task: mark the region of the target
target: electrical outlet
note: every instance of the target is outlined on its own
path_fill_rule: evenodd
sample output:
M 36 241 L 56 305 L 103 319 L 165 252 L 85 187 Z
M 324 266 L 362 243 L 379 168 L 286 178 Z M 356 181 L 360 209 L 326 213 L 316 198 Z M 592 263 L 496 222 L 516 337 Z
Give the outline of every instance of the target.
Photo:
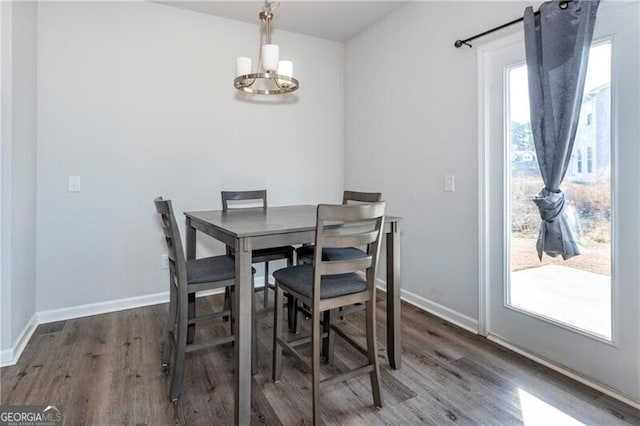
M 445 179 L 444 190 L 446 192 L 454 192 L 455 190 L 455 176 L 451 175 L 445 175 Z
M 68 192 L 80 192 L 81 188 L 81 177 L 79 176 L 68 176 Z
M 161 268 L 164 269 L 168 269 L 169 267 L 169 262 L 168 255 L 164 254 L 162 255 L 161 256 Z

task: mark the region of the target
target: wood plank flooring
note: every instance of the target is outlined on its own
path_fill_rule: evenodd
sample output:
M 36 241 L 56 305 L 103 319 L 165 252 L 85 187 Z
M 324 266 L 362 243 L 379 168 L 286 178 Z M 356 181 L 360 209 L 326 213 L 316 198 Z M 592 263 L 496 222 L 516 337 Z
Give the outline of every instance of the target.
M 640 412 L 583 385 L 409 305 L 403 303 L 403 361 L 401 370 L 390 370 L 385 349 L 384 300 L 379 300 L 378 320 L 379 352 L 384 408 L 373 407 L 368 375 L 326 389 L 323 393 L 322 419 L 326 425 L 445 425 L 450 424 L 473 425 L 565 424 L 610 425 L 640 425 Z M 17 365 L 0 369 L 0 405 L 42 404 L 63 405 L 64 424 L 128 424 L 143 425 L 194 424 L 231 424 L 233 418 L 232 363 L 233 347 L 227 345 L 188 354 L 183 393 L 176 407 L 168 401 L 168 378 L 161 373 L 160 360 L 167 304 L 41 325 L 37 329 Z M 311 393 L 309 376 L 290 356 L 284 355 L 282 381 L 275 385 L 270 379 L 272 319 L 270 314 L 258 318 L 259 373 L 253 377 L 252 424 L 281 425 L 311 425 Z M 364 363 L 364 357 L 337 337 L 335 365 L 324 367 L 327 374 Z M 344 328 L 364 341 L 363 314 L 359 311 L 341 322 Z M 196 341 L 209 333 L 225 335 L 229 324 L 215 321 L 198 327 Z M 219 309 L 222 302 L 221 295 L 198 298 L 198 310 Z M 303 330 L 309 322 L 301 320 Z

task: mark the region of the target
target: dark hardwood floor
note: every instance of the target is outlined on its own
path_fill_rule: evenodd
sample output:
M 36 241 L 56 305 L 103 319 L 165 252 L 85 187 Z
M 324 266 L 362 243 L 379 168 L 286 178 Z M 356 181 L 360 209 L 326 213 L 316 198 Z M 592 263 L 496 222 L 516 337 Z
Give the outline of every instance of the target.
M 356 425 L 471 424 L 494 425 L 557 425 L 574 424 L 603 425 L 640 424 L 640 411 L 624 404 L 407 304 L 403 304 L 403 362 L 401 370 L 391 370 L 386 359 L 385 342 L 384 301 L 380 300 L 378 321 L 384 409 L 373 407 L 368 375 L 326 389 L 323 393 L 322 417 L 325 424 Z M 168 379 L 161 373 L 160 360 L 167 304 L 41 325 L 37 329 L 17 365 L 1 369 L 0 400 L 1 405 L 43 404 L 62 405 L 64 424 L 231 424 L 233 418 L 232 361 L 233 347 L 227 345 L 188 354 L 183 394 L 176 408 L 168 400 Z M 252 401 L 253 409 L 252 424 L 285 425 L 311 425 L 311 393 L 309 377 L 291 357 L 284 356 L 282 381 L 275 385 L 270 379 L 271 361 L 272 315 L 259 317 L 258 334 L 260 373 L 254 376 Z M 337 338 L 335 366 L 325 366 L 327 373 L 365 361 L 361 354 Z M 343 323 L 344 327 L 364 339 L 362 312 L 351 315 Z M 228 324 L 217 320 L 199 327 L 196 336 L 211 333 L 222 334 L 228 332 Z M 221 295 L 197 299 L 201 310 L 221 307 Z

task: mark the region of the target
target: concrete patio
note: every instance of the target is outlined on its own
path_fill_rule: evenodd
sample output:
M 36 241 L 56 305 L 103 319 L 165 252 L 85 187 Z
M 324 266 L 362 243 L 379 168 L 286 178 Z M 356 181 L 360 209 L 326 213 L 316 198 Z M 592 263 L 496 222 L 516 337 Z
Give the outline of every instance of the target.
M 568 267 L 555 265 L 545 265 L 538 267 L 512 272 L 511 283 L 511 304 L 515 307 L 547 317 L 608 339 L 611 339 L 611 277 Z

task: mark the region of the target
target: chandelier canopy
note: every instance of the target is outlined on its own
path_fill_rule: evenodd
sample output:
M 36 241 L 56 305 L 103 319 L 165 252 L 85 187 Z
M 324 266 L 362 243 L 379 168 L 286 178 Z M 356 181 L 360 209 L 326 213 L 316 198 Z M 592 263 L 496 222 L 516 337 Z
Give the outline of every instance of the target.
M 265 0 L 263 8 L 259 15 L 260 23 L 260 46 L 258 60 L 255 72 L 252 71 L 252 60 L 248 57 L 236 57 L 236 76 L 234 80 L 234 87 L 243 92 L 254 94 L 262 94 L 269 95 L 291 93 L 299 88 L 299 81 L 293 77 L 293 63 L 288 60 L 279 60 L 279 46 L 271 43 L 271 24 L 273 17 L 273 11 L 279 6 L 279 2 Z

